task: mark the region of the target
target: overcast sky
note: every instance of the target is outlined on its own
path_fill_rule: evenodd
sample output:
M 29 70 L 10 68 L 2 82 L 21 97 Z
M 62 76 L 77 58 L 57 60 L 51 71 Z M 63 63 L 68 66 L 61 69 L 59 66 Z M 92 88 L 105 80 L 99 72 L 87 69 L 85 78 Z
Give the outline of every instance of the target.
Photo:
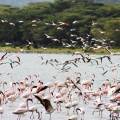
M 31 2 L 36 2 L 49 1 L 54 1 L 52 0 L 0 0 L 0 4 L 5 4 L 9 5 L 18 6 L 25 5 Z

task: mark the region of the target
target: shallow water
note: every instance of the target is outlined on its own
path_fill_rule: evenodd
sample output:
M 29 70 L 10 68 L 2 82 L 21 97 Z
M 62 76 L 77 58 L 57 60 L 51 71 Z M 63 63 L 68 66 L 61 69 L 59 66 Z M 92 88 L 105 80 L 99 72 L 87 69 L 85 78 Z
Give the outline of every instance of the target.
M 19 81 L 23 79 L 28 75 L 40 74 L 39 75 L 39 79 L 43 81 L 45 83 L 56 81 L 64 81 L 68 76 L 74 79 L 75 77 L 74 73 L 77 72 L 83 73 L 82 74 L 82 81 L 85 79 L 89 79 L 92 73 L 93 73 L 96 75 L 94 85 L 94 89 L 95 89 L 101 86 L 102 82 L 106 79 L 108 79 L 112 81 L 115 79 L 118 80 L 120 80 L 120 72 L 119 68 L 113 72 L 109 71 L 104 77 L 102 74 L 103 72 L 101 68 L 98 67 L 105 66 L 106 69 L 108 69 L 108 66 L 112 66 L 118 64 L 120 64 L 120 56 L 112 56 L 112 60 L 113 64 L 111 65 L 106 59 L 103 64 L 97 66 L 96 63 L 90 64 L 92 63 L 86 63 L 88 64 L 82 63 L 84 62 L 79 63 L 78 68 L 72 65 L 70 66 L 73 68 L 68 71 L 70 72 L 62 72 L 56 69 L 50 65 L 41 65 L 41 60 L 40 56 L 44 56 L 43 57 L 45 60 L 50 59 L 55 59 L 55 58 L 60 61 L 63 62 L 66 60 L 74 59 L 74 58 L 78 56 L 72 56 L 71 54 L 65 55 L 67 54 L 23 54 L 19 53 L 15 54 L 14 53 L 10 53 L 10 57 L 14 59 L 16 55 L 20 57 L 21 59 L 21 65 L 15 66 L 14 69 L 11 69 L 9 64 L 5 64 L 0 66 L 0 73 L 2 73 L 2 75 L 0 75 L 0 80 L 3 81 L 7 81 L 10 85 L 11 83 L 12 82 Z M 81 100 L 79 103 L 79 106 L 84 108 L 86 112 L 85 115 L 85 120 L 108 120 L 109 118 L 109 114 L 106 110 L 103 114 L 103 118 L 100 118 L 97 112 L 94 116 L 92 114 L 93 108 L 92 104 L 86 104 L 85 106 Z M 3 105 L 4 110 L 4 114 L 1 116 L 0 120 L 16 120 L 17 118 L 17 116 L 12 114 L 12 112 L 16 109 L 18 105 L 21 101 L 20 99 L 17 99 L 14 103 L 10 102 L 6 103 L 8 104 Z M 63 105 L 62 112 L 59 112 L 55 111 L 52 115 L 52 120 L 67 120 L 68 116 L 66 115 L 66 111 L 64 107 Z M 49 120 L 49 115 L 47 115 L 44 109 L 40 104 L 36 104 L 36 106 L 40 109 L 38 110 L 43 112 L 43 120 Z M 29 120 L 30 116 L 29 118 L 30 114 L 28 113 L 26 113 L 22 118 L 22 120 Z M 3 87 L 1 84 L 0 89 L 3 90 L 3 91 L 7 89 L 7 86 Z M 99 55 L 94 55 L 93 58 L 99 57 Z M 80 120 L 80 116 L 78 116 L 78 120 Z M 53 78 L 53 76 L 56 76 L 56 79 Z M 55 107 L 55 105 L 53 102 L 53 106 Z M 34 80 L 35 80 L 35 78 L 31 78 Z M 72 109 L 70 113 L 72 114 Z M 1 56 L 3 53 L 0 54 L 0 55 Z M 37 120 L 37 118 L 34 119 Z

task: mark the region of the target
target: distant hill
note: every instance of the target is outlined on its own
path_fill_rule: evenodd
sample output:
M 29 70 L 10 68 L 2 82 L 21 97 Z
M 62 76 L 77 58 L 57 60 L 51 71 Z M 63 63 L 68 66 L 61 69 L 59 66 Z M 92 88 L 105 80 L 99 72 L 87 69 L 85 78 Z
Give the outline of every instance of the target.
M 43 2 L 48 1 L 52 2 L 55 0 L 0 0 L 0 4 L 10 5 L 15 6 L 19 6 L 28 5 L 26 4 L 33 2 L 31 3 L 39 2 Z M 89 0 L 92 1 L 99 3 L 120 3 L 120 0 Z

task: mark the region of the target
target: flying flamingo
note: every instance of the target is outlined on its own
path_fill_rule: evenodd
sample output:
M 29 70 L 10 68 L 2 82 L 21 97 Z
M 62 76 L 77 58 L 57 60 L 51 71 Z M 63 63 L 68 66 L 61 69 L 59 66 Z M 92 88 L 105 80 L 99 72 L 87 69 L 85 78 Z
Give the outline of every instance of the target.
M 37 94 L 33 95 L 36 97 L 34 98 L 37 98 L 43 106 L 44 107 L 46 111 L 50 116 L 49 120 L 51 120 L 51 115 L 55 110 L 52 105 L 50 101 L 48 99 L 44 99 L 40 98 Z

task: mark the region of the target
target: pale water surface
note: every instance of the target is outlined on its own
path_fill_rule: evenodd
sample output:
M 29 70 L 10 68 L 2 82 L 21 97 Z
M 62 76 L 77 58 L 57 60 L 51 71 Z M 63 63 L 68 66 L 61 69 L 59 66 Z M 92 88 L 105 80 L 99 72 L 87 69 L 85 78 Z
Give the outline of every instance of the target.
M 86 64 L 82 62 L 77 65 L 80 67 L 76 68 L 75 66 L 72 66 L 72 69 L 68 72 L 64 72 L 66 73 L 57 70 L 53 67 L 50 65 L 41 65 L 41 60 L 40 56 L 43 56 L 44 59 L 58 59 L 58 60 L 63 62 L 66 60 L 74 59 L 77 56 L 72 56 L 71 54 L 65 55 L 67 54 L 24 54 L 20 53 L 14 54 L 16 53 L 10 53 L 12 57 L 19 56 L 21 59 L 21 65 L 19 66 L 14 67 L 12 70 L 8 64 L 2 65 L 0 67 L 0 73 L 4 74 L 0 76 L 0 80 L 3 81 L 12 82 L 19 81 L 23 79 L 28 75 L 39 74 L 39 79 L 43 81 L 45 83 L 56 81 L 63 81 L 69 76 L 74 79 L 75 76 L 74 75 L 75 72 L 81 72 L 82 74 L 82 80 L 87 79 L 91 76 L 89 75 L 93 73 L 96 75 L 94 86 L 94 90 L 95 89 L 101 86 L 101 83 L 106 79 L 110 79 L 111 81 L 115 80 L 113 79 L 120 80 L 120 72 L 119 67 L 114 73 L 110 71 L 104 76 L 102 76 L 102 69 L 98 68 L 101 66 L 106 66 L 106 70 L 108 66 L 112 66 L 106 59 L 102 65 L 97 66 L 96 63 L 90 64 L 91 63 Z M 92 104 L 90 104 L 84 105 L 82 101 L 80 101 L 80 107 L 84 107 L 85 111 L 86 111 L 85 116 L 85 120 L 109 120 L 109 114 L 106 110 L 103 114 L 104 114 L 102 119 L 99 116 L 97 112 L 93 117 L 92 112 L 93 108 Z M 20 99 L 17 99 L 15 103 L 10 102 L 3 106 L 4 108 L 4 113 L 0 120 L 16 120 L 17 118 L 17 116 L 12 114 L 12 113 L 17 107 L 20 102 L 21 102 Z M 52 115 L 52 120 L 67 120 L 68 116 L 66 115 L 66 111 L 63 107 L 62 112 L 59 112 L 55 111 Z M 42 111 L 43 113 L 43 120 L 49 120 L 49 115 L 46 114 L 44 109 L 40 104 L 36 104 L 39 109 L 39 111 Z M 112 56 L 113 65 L 114 64 L 120 64 L 120 56 Z M 22 118 L 22 120 L 29 120 L 30 113 L 26 113 Z M 92 57 L 99 57 L 99 55 L 95 55 Z M 3 89 L 3 88 L 2 84 L 0 88 L 2 91 Z M 53 78 L 53 76 L 56 76 L 56 79 Z M 6 87 L 4 89 L 7 89 L 7 85 Z M 0 54 L 1 56 L 3 53 Z M 10 73 L 7 75 L 5 74 Z M 34 119 L 37 120 L 37 118 Z M 53 105 L 54 107 L 54 102 Z

